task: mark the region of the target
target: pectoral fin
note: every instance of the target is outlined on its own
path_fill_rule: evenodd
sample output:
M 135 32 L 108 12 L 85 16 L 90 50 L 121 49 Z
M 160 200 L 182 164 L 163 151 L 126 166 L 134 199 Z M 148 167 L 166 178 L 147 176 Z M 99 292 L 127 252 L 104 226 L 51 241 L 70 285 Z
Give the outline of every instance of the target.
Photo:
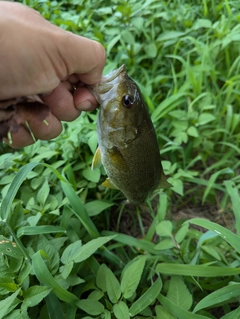
M 103 186 L 109 188 L 114 189 L 118 189 L 118 188 L 108 177 L 102 184 Z
M 102 163 L 101 158 L 101 152 L 99 147 L 98 147 L 94 155 L 91 167 L 92 170 L 94 170 L 100 167 Z

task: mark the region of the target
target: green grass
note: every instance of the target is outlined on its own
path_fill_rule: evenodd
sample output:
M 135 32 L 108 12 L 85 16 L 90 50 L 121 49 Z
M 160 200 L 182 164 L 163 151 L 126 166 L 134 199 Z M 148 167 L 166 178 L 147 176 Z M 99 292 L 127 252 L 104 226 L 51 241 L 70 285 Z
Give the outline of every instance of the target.
M 22 2 L 36 9 L 48 20 L 65 29 L 99 41 L 105 46 L 108 57 L 104 73 L 125 64 L 129 74 L 139 84 L 149 108 L 156 129 L 165 172 L 173 186 L 170 190 L 156 192 L 146 205 L 139 207 L 125 204 L 123 195 L 115 190 L 107 190 L 100 185 L 106 176 L 103 167 L 91 172 L 91 161 L 97 145 L 96 128 L 96 112 L 82 114 L 80 118 L 71 123 L 64 123 L 64 131 L 59 137 L 49 142 L 38 141 L 33 145 L 15 152 L 5 145 L 1 147 L 0 165 L 0 190 L 1 194 L 0 227 L 0 318 L 11 319 L 89 318 L 182 319 L 240 319 L 239 297 L 240 293 L 240 219 L 239 175 L 240 169 L 240 45 L 240 1 L 175 0 L 169 1 L 66 1 L 40 1 L 28 0 Z

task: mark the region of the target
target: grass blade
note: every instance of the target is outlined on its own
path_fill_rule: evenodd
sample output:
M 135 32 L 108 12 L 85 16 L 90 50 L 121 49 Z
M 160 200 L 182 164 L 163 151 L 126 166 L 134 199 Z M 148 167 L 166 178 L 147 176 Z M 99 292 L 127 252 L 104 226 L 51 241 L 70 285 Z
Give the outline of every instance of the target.
M 206 229 L 214 231 L 216 233 L 225 240 L 239 253 L 240 253 L 240 248 L 239 244 L 240 240 L 240 237 L 233 233 L 229 230 L 217 224 L 207 220 L 199 218 L 194 218 L 187 221 L 189 222 L 196 225 L 206 228 Z
M 210 318 L 205 316 L 194 314 L 192 313 L 183 309 L 165 297 L 161 294 L 160 294 L 158 298 L 158 299 L 163 306 L 171 313 L 177 317 L 175 318 L 182 319 L 208 319 Z
M 129 312 L 131 317 L 135 316 L 136 315 L 141 312 L 155 300 L 159 294 L 162 288 L 162 282 L 160 276 L 147 291 L 138 299 L 134 302 L 130 308 Z
M 10 296 L 6 298 L 5 299 L 0 301 L 0 318 L 4 318 L 5 315 L 9 313 L 9 309 L 17 297 L 18 294 L 20 290 L 20 288 Z M 17 307 L 17 302 L 16 305 Z
M 42 225 L 40 226 L 28 226 L 22 227 L 18 230 L 17 235 L 19 237 L 23 236 L 24 235 L 37 235 L 42 234 L 59 233 L 65 233 L 66 231 L 63 227 L 55 226 Z
M 153 122 L 157 121 L 173 109 L 181 104 L 186 101 L 186 93 L 184 92 L 179 92 L 175 94 L 169 97 L 168 97 L 162 102 L 160 104 L 153 112 L 151 117 Z
M 211 175 L 204 193 L 203 196 L 202 202 L 204 203 L 210 191 L 213 187 L 213 184 L 214 186 L 216 180 L 220 175 L 225 174 L 233 174 L 233 170 L 229 168 L 226 168 L 222 169 L 218 171 Z
M 36 276 L 40 282 L 41 283 L 51 288 L 53 292 L 59 299 L 75 306 L 75 303 L 80 300 L 73 294 L 64 289 L 53 277 L 49 271 L 45 263 L 42 258 L 40 251 L 39 251 L 33 255 L 32 259 L 33 269 Z
M 71 205 L 74 213 L 79 219 L 90 235 L 95 238 L 100 236 L 100 235 L 96 227 L 89 216 L 85 207 L 81 200 L 76 193 L 70 184 L 64 183 L 66 182 L 61 181 L 61 183 L 63 190 Z
M 235 224 L 238 236 L 239 234 L 240 236 L 240 216 L 239 212 L 240 202 L 239 192 L 237 188 L 235 186 L 234 188 L 234 183 L 231 181 L 224 181 L 224 184 L 226 188 L 227 192 L 231 199 L 233 208 L 233 212 L 235 217 Z
M 15 196 L 20 187 L 22 183 L 25 179 L 30 171 L 38 165 L 38 163 L 34 162 L 27 164 L 21 168 L 12 181 L 6 195 L 3 199 L 2 204 L 0 210 L 0 218 L 4 221 L 8 219 L 10 212 L 11 206 Z
M 170 263 L 162 263 L 157 265 L 156 270 L 158 272 L 161 274 L 174 275 L 192 276 L 195 277 L 211 277 L 224 276 L 228 276 L 240 274 L 240 268 L 220 267 L 213 266 L 197 265 L 174 264 Z
M 220 318 L 223 319 L 235 319 L 240 318 L 240 307 L 238 307 L 238 308 L 234 310 L 229 313 L 228 313 L 222 317 Z
M 45 298 L 47 308 L 49 316 L 52 319 L 65 319 L 65 316 L 62 310 L 61 305 L 59 300 L 54 293 L 50 292 L 50 294 L 46 297 Z
M 193 311 L 194 313 L 204 308 L 215 306 L 220 303 L 225 302 L 235 297 L 238 297 L 240 294 L 240 285 L 238 282 L 237 284 L 233 284 L 222 288 L 215 291 L 204 298 L 196 305 Z
M 128 235 L 116 233 L 117 232 L 108 231 L 104 231 L 103 230 L 102 235 L 106 236 L 117 235 L 114 239 L 116 241 L 127 245 L 130 246 L 136 247 L 145 251 L 147 251 L 155 255 L 159 252 L 154 249 L 154 245 L 153 243 L 146 240 L 142 240 L 132 237 Z

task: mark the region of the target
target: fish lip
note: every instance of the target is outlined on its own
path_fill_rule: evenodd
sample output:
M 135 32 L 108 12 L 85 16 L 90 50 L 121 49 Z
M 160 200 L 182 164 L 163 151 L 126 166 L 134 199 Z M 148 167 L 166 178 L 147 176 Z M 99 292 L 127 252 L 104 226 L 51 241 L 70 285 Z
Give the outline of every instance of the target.
M 112 82 L 114 80 L 118 77 L 120 73 L 125 72 L 126 72 L 126 69 L 124 63 L 122 66 L 117 69 L 112 71 L 106 75 L 102 76 L 100 83 L 100 84 L 108 82 Z
M 116 85 L 119 80 L 118 78 L 120 74 L 125 72 L 126 74 L 126 69 L 124 63 L 122 66 L 117 69 L 112 71 L 106 75 L 103 75 L 100 82 L 94 85 L 88 85 L 86 86 L 95 97 L 99 104 L 101 104 L 103 95 L 106 93 L 107 93 Z

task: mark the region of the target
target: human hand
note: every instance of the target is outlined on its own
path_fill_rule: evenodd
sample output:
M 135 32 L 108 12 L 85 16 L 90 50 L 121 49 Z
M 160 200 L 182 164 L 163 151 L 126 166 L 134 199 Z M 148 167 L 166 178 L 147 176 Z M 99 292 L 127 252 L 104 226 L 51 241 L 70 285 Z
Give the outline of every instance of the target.
M 44 121 L 40 119 L 39 108 L 34 112 L 29 113 L 25 108 L 23 112 L 13 112 L 10 119 L 20 125 L 11 132 L 12 141 L 11 146 L 15 148 L 32 144 L 33 140 L 25 122 L 27 123 L 36 139 L 50 139 L 60 134 L 62 128 L 60 120 L 72 121 L 77 118 L 83 110 L 90 111 L 97 107 L 97 101 L 84 84 L 94 84 L 99 82 L 105 62 L 105 51 L 101 44 L 83 37 L 72 34 L 53 25 L 47 21 L 36 11 L 21 4 L 5 1 L 0 1 L 0 41 L 1 45 L 0 56 L 0 101 L 37 94 L 50 109 Z M 0 110 L 0 122 L 1 116 L 5 112 Z M 5 137 L 4 142 L 9 142 Z

